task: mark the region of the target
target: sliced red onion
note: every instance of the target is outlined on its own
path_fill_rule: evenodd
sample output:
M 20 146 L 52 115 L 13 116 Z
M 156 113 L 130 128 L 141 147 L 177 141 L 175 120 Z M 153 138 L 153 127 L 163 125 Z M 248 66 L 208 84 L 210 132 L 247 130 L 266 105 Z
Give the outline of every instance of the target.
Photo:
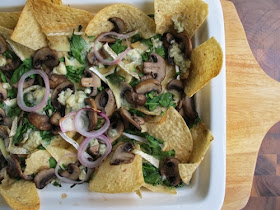
M 131 139 L 133 139 L 140 142 L 146 143 L 147 141 L 147 139 L 146 138 L 131 134 L 124 132 L 123 131 L 122 135 L 127 137 Z
M 75 125 L 76 131 L 80 133 L 82 135 L 86 137 L 94 137 L 99 136 L 108 130 L 110 123 L 110 122 L 109 118 L 105 114 L 101 112 L 97 112 L 98 114 L 99 115 L 103 117 L 106 121 L 103 126 L 99 129 L 95 131 L 88 132 L 87 130 L 88 126 L 85 126 L 85 121 L 84 123 L 83 117 L 85 116 L 84 112 L 87 111 L 96 111 L 91 108 L 81 108 L 77 113 L 75 117 Z
M 125 56 L 129 51 L 130 49 L 130 45 L 128 39 L 131 35 L 131 33 L 127 34 L 129 35 L 119 34 L 115 32 L 106 32 L 108 33 L 103 33 L 97 37 L 98 38 L 94 41 L 93 52 L 96 58 L 102 63 L 106 65 L 115 65 L 119 63 Z M 104 59 L 97 48 L 97 45 L 102 38 L 109 35 L 111 35 L 116 37 L 122 40 L 125 39 L 126 39 L 127 44 L 127 48 L 125 51 L 118 55 L 118 57 L 112 61 L 108 59 Z
M 60 128 L 63 133 L 70 131 L 74 131 L 76 130 L 75 127 L 74 121 L 76 113 L 77 112 L 71 112 L 69 113 L 59 120 L 59 122 Z
M 32 70 L 28 72 L 24 74 L 23 74 L 18 83 L 18 87 L 17 102 L 18 106 L 24 111 L 29 112 L 34 112 L 43 108 L 47 103 L 49 97 L 50 89 L 49 83 L 49 79 L 47 75 L 44 71 L 40 70 Z M 34 74 L 38 74 L 43 78 L 45 85 L 46 91 L 43 99 L 40 104 L 37 105 L 33 107 L 27 107 L 24 102 L 23 97 L 23 85 L 26 78 Z
M 75 141 L 67 136 L 65 133 L 61 132 L 57 133 L 66 141 L 72 145 L 72 146 L 78 150 L 79 148 L 79 144 Z
M 78 151 L 78 159 L 80 162 L 80 163 L 89 168 L 93 168 L 98 167 L 101 163 L 111 151 L 112 150 L 112 146 L 110 141 L 106 136 L 102 135 L 99 136 L 95 138 L 102 141 L 102 142 L 106 144 L 107 148 L 105 152 L 101 157 L 94 161 L 92 161 L 88 160 L 89 155 L 86 152 L 88 146 L 91 140 L 94 139 L 94 137 L 89 137 L 84 140 L 81 144 Z

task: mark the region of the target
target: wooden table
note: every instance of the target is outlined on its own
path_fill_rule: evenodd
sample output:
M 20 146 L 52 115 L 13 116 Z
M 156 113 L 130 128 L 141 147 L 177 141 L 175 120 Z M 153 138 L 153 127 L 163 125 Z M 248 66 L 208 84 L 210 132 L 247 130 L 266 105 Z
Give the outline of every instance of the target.
M 244 30 L 234 6 L 232 3 L 226 0 L 221 0 L 224 12 L 226 41 L 227 91 L 227 169 L 226 194 L 223 209 L 242 209 L 246 204 L 250 195 L 253 178 L 258 152 L 263 138 L 267 132 L 280 118 L 280 84 L 268 76 L 260 67 L 254 57 L 248 44 Z

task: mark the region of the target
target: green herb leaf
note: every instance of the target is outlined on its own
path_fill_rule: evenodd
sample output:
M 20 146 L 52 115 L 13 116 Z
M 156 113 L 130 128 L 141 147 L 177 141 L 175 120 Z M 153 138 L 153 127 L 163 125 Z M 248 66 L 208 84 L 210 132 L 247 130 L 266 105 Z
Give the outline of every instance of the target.
M 13 88 L 7 90 L 7 94 L 8 98 L 13 99 L 11 98 L 16 98 L 17 94 L 17 89 L 15 87 L 11 87 Z
M 116 41 L 111 47 L 111 48 L 116 54 L 120 54 L 121 53 L 127 49 L 127 46 L 122 45 L 122 40 L 118 39 L 116 39 Z
M 133 77 L 133 78 L 129 84 L 133 87 L 134 87 L 141 82 L 140 81 L 140 80 L 137 79 Z
M 2 54 L 5 58 L 9 59 L 14 60 L 18 58 L 17 56 L 12 50 L 8 49 L 7 51 Z
M 11 118 L 17 116 L 19 116 L 22 111 L 17 105 L 13 106 L 10 107 L 8 106 L 7 105 L 6 110 L 7 116 Z
M 47 104 L 43 109 L 43 111 L 45 111 L 47 116 L 50 117 L 51 117 L 55 110 L 53 106 L 52 107 L 51 99 L 48 99 Z
M 3 83 L 7 83 L 6 77 L 5 76 L 1 70 L 0 69 L 0 74 L 1 80 Z
M 86 63 L 85 62 L 87 46 L 87 44 L 86 42 L 81 35 L 75 35 L 74 32 L 72 38 L 69 39 L 70 45 L 70 49 L 71 53 L 73 56 L 75 58 L 82 64 Z
M 116 84 L 118 84 L 125 81 L 125 78 L 117 73 L 118 72 L 114 72 L 114 73 L 107 76 L 106 79 L 108 79 L 111 83 Z
M 82 77 L 84 71 L 84 67 L 80 67 L 76 69 L 75 68 L 74 66 L 66 66 L 67 72 L 66 76 L 71 82 L 75 83 L 79 83 Z
M 10 83 L 12 84 L 16 84 L 19 80 L 24 73 L 25 75 L 25 73 L 30 71 L 32 68 L 32 59 L 30 58 L 25 60 L 24 60 L 22 64 L 15 70 L 11 78 Z M 34 79 L 34 76 L 33 77 Z
M 57 164 L 57 161 L 52 157 L 50 157 L 49 160 L 49 164 L 50 168 L 55 168 Z
M 105 87 L 103 86 L 101 86 L 97 88 L 100 92 L 101 91 L 105 89 Z
M 59 60 L 59 62 L 65 62 L 65 57 L 60 57 Z
M 132 36 L 131 41 L 131 43 L 134 43 L 141 40 L 141 36 L 138 32 L 136 35 Z
M 160 106 L 167 107 L 173 106 L 174 108 L 176 105 L 176 103 L 174 101 L 173 94 L 169 92 L 155 96 L 155 92 L 151 92 L 145 95 L 147 100 L 145 104 L 146 107 L 151 111 L 155 110 L 156 107 L 160 105 Z
M 40 144 L 37 148 L 37 149 L 42 150 L 46 150 L 45 147 L 44 147 L 41 145 Z
M 146 114 L 133 108 L 131 108 L 130 107 L 129 112 L 137 115 L 137 116 L 144 117 L 146 116 Z
M 156 48 L 155 52 L 163 58 L 165 58 L 166 55 L 165 48 L 162 46 L 158 48 Z
M 13 144 L 17 144 L 21 142 L 23 139 L 23 135 L 30 129 L 35 129 L 35 127 L 28 121 L 27 117 L 23 117 L 23 120 L 22 125 L 19 126 L 15 135 L 13 138 Z
M 49 145 L 52 140 L 54 136 L 50 131 L 40 131 L 40 135 L 42 139 L 42 140 L 44 143 L 44 145 Z
M 143 174 L 145 183 L 151 184 L 153 185 L 157 185 L 162 183 L 162 181 L 159 169 L 152 165 L 152 164 L 144 162 L 142 165 Z

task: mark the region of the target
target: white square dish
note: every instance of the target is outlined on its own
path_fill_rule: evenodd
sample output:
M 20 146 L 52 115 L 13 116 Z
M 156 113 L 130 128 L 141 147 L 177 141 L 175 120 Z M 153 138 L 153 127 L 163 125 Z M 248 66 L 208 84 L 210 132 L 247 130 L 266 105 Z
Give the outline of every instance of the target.
M 220 74 L 196 94 L 195 98 L 197 110 L 203 122 L 207 124 L 211 131 L 214 137 L 212 144 L 204 159 L 198 169 L 195 173 L 190 185 L 178 189 L 177 195 L 162 194 L 145 191 L 142 192 L 143 197 L 141 200 L 135 193 L 125 194 L 105 194 L 89 192 L 87 184 L 81 185 L 77 185 L 71 189 L 69 184 L 64 184 L 61 188 L 50 185 L 44 189 L 39 191 L 41 205 L 41 209 L 85 209 L 89 208 L 94 209 L 172 209 L 220 209 L 223 203 L 225 191 L 226 157 L 226 99 L 225 44 L 224 25 L 222 8 L 219 0 L 205 0 L 209 5 L 209 14 L 206 21 L 196 34 L 193 41 L 195 46 L 199 45 L 210 37 L 214 36 L 220 44 L 224 53 L 224 60 L 223 67 Z M 105 0 L 101 1 L 93 0 L 63 0 L 63 4 L 68 4 L 73 7 L 85 9 L 91 12 L 95 12 L 107 5 L 114 3 L 128 3 L 136 6 L 149 14 L 153 13 L 153 0 L 135 0 L 131 1 L 127 0 Z M 24 5 L 25 1 L 21 0 L 12 0 L 10 1 L 0 1 L 0 11 L 18 11 Z M 0 203 L 0 209 L 9 209 L 6 204 Z

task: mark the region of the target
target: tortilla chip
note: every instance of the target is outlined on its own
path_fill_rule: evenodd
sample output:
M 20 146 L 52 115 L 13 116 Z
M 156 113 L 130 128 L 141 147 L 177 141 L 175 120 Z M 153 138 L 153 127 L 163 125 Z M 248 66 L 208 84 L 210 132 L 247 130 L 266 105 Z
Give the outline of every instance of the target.
M 191 98 L 195 93 L 209 82 L 213 78 L 217 76 L 220 72 L 222 67 L 223 61 L 223 53 L 221 47 L 217 41 L 214 37 L 213 37 L 208 40 L 197 47 L 192 51 L 191 58 L 191 68 L 189 76 L 185 81 L 185 87 L 184 92 Z
M 27 0 L 27 1 L 20 16 L 17 24 L 15 28 L 11 37 L 12 40 L 34 50 L 37 50 L 43 47 L 47 47 L 47 41 L 46 37 L 42 31 L 41 30 L 40 26 L 33 15 L 32 11 L 32 7 L 31 0 Z
M 47 38 L 49 42 L 49 44 L 48 44 L 50 48 L 56 50 L 56 51 L 65 52 L 69 52 L 70 50 L 70 44 L 67 36 L 47 36 Z
M 2 183 L 0 186 L 0 193 L 3 197 L 7 203 L 12 209 L 25 210 L 35 210 L 40 208 L 40 202 L 36 187 L 34 183 L 29 181 L 21 180 L 17 180 L 13 182 L 11 182 L 8 184 Z
M 94 15 L 84 10 L 77 9 L 62 5 L 53 4 L 48 1 L 44 0 L 32 0 L 33 10 L 34 15 L 41 27 L 43 32 L 48 36 L 56 36 L 71 35 L 74 29 L 77 33 L 79 30 L 79 26 L 81 26 L 83 31 L 85 29 L 90 21 Z
M 21 12 L 0 12 L 0 26 L 13 30 L 15 28 L 19 18 Z
M 141 189 L 137 189 L 139 190 L 136 190 L 136 193 L 141 199 L 142 197 Z
M 180 164 L 178 165 L 179 171 L 180 176 L 183 182 L 188 185 L 189 184 L 191 179 L 194 172 L 198 167 L 200 163 L 200 162 L 198 163 L 194 163 Z
M 144 39 L 150 38 L 155 35 L 155 24 L 153 19 L 152 19 L 143 12 L 137 8 L 133 6 L 125 4 L 114 4 L 104 8 L 98 12 L 88 25 L 85 32 L 89 36 L 97 36 L 102 33 L 111 31 L 115 26 L 107 19 L 117 17 L 123 20 L 127 26 L 127 32 L 138 30 L 138 32 Z
M 155 137 L 164 141 L 166 145 L 163 150 L 166 151 L 174 149 L 175 151 L 175 157 L 179 159 L 181 163 L 187 163 L 191 155 L 193 148 L 193 142 L 191 134 L 189 129 L 181 115 L 171 106 L 166 112 L 159 123 L 152 123 L 146 122 L 145 124 L 147 128 L 147 132 L 151 135 Z
M 157 185 L 155 186 L 150 184 L 144 183 L 143 186 L 144 187 L 149 190 L 153 192 L 166 193 L 173 194 L 177 194 L 176 189 L 177 188 L 172 188 L 165 186 L 161 185 Z
M 173 20 L 175 19 L 183 29 L 189 35 L 190 39 L 205 20 L 208 14 L 208 5 L 204 1 L 200 0 L 156 0 L 154 1 L 155 13 L 156 33 L 163 34 L 171 30 L 174 26 Z
M 114 165 L 110 165 L 110 161 L 113 154 L 111 153 L 97 170 L 94 174 L 94 176 L 89 183 L 89 190 L 92 191 L 104 193 L 122 193 L 137 192 L 144 183 L 142 168 L 142 160 L 141 156 L 137 155 L 132 163 L 126 164 Z
M 51 156 L 49 152 L 45 150 L 39 150 L 34 152 L 25 160 L 26 166 L 24 172 L 25 175 L 37 174 L 40 171 L 44 169 L 48 169 L 50 167 L 49 164 L 49 160 Z

